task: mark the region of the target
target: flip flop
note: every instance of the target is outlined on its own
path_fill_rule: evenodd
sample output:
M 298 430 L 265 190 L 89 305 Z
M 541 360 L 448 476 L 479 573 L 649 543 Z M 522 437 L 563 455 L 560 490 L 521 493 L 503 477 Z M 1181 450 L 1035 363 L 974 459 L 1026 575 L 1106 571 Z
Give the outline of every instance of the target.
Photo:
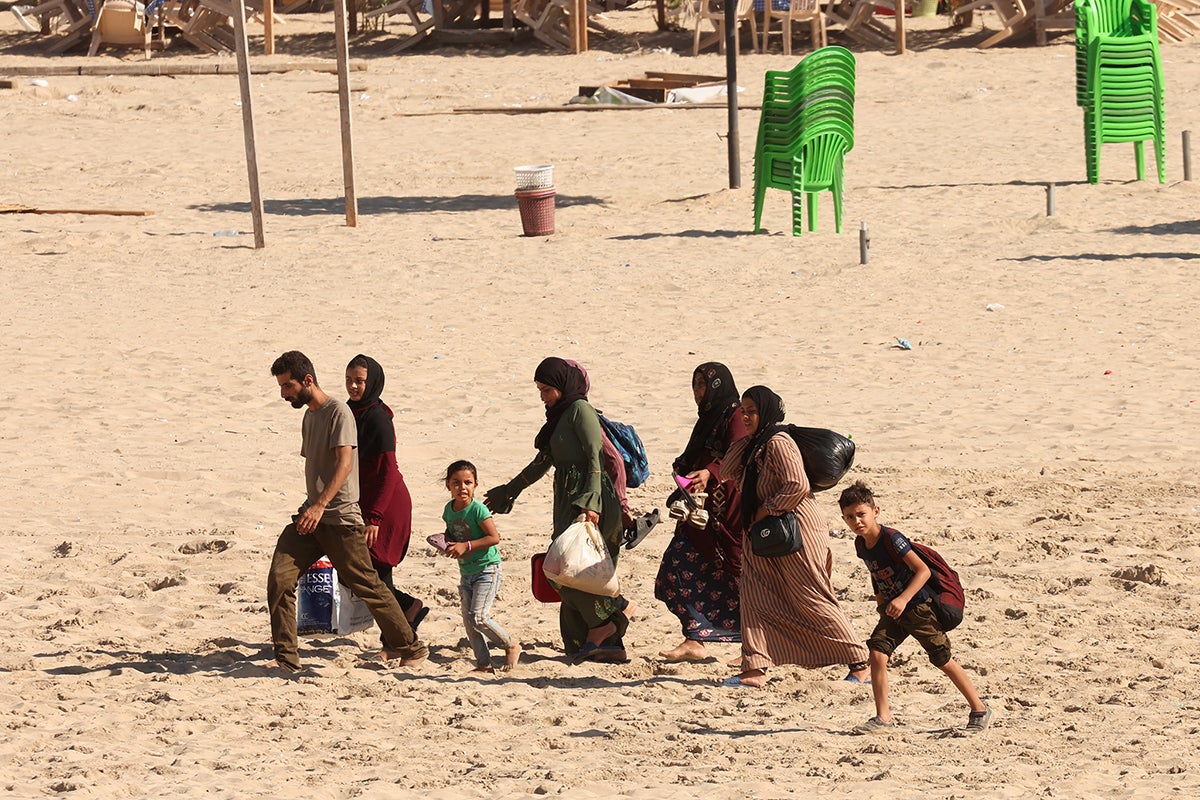
M 422 621 L 428 616 L 430 610 L 428 606 L 424 606 L 415 616 L 410 625 L 410 627 L 415 634 Z
M 582 648 L 572 656 L 572 664 L 581 664 L 593 658 L 595 654 L 599 651 L 600 646 L 590 642 L 586 642 Z
M 720 684 L 722 687 L 731 688 L 749 688 L 758 689 L 763 687 L 761 687 L 743 682 L 739 674 L 725 678 Z
M 871 685 L 871 679 L 862 680 L 856 677 L 852 674 L 848 674 L 843 680 L 850 683 L 854 684 L 865 685 Z

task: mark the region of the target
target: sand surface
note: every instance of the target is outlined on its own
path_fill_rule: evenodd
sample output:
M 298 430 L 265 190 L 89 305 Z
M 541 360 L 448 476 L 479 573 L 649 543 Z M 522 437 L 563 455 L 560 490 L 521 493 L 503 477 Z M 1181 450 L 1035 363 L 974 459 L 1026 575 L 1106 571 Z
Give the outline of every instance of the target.
M 562 105 L 581 86 L 658 71 L 721 73 L 722 56 L 689 57 L 690 33 L 653 34 L 648 9 L 610 15 L 628 33 L 574 57 L 522 43 L 507 49 L 440 47 L 384 58 L 379 34 L 351 47 L 369 66 L 352 77 L 360 226 L 344 226 L 335 76 L 305 71 L 253 77 L 267 249 L 214 231 L 251 230 L 236 77 L 21 77 L 0 95 L 4 205 L 154 210 L 154 217 L 0 214 L 0 451 L 9 497 L 0 507 L 3 540 L 0 783 L 9 797 L 520 797 L 1181 798 L 1198 796 L 1200 565 L 1197 184 L 1182 182 L 1179 131 L 1200 125 L 1200 48 L 1166 45 L 1168 183 L 1135 182 L 1131 145 L 1105 146 L 1099 186 L 1085 183 L 1080 109 L 1074 105 L 1074 41 L 976 51 L 982 27 L 952 37 L 927 23 L 910 37 L 919 50 L 903 57 L 858 48 L 857 145 L 848 160 L 845 232 L 836 236 L 827 196 L 817 233 L 791 237 L 788 197 L 769 192 L 764 235 L 750 235 L 756 110 L 741 112 L 741 189 L 728 190 L 723 110 L 405 116 L 460 108 Z M 423 628 L 432 659 L 410 670 L 359 665 L 378 633 L 305 638 L 306 678 L 269 677 L 265 574 L 276 535 L 303 496 L 298 413 L 279 399 L 269 363 L 292 347 L 313 357 L 321 384 L 340 398 L 343 364 L 361 350 L 383 363 L 419 540 L 440 529 L 440 470 L 457 457 L 477 461 L 484 487 L 506 480 L 528 461 L 542 415 L 531 374 L 544 355 L 572 357 L 589 366 L 598 408 L 639 428 L 654 474 L 632 497 L 644 509 L 662 502 L 694 419 L 690 373 L 703 360 L 725 361 L 742 388 L 765 382 L 786 398 L 790 421 L 850 432 L 860 448 L 853 473 L 878 489 L 885 521 L 942 550 L 967 584 L 968 618 L 952 636 L 954 651 L 997 712 L 993 729 L 965 737 L 966 706 L 913 642 L 900 649 L 891 672 L 896 733 L 868 739 L 848 733 L 873 713 L 869 692 L 841 681 L 842 671 L 778 668 L 765 691 L 721 689 L 735 646 L 714 647 L 711 661 L 668 666 L 655 653 L 679 640 L 678 622 L 652 596 L 666 525 L 620 562 L 627 592 L 644 611 L 629 633 L 630 664 L 569 666 L 560 655 L 556 609 L 530 597 L 528 559 L 549 540 L 549 481 L 530 489 L 499 526 L 507 575 L 495 615 L 527 648 L 518 672 L 491 680 L 470 680 L 452 566 L 416 544 L 397 576 L 435 610 Z M 521 238 L 511 166 L 555 164 L 558 233 Z M 864 638 L 876 619 L 867 578 L 837 517 L 835 492 L 820 496 L 832 529 L 836 586 Z M 329 14 L 289 18 L 272 64 L 331 53 Z M 0 15 L 0 67 L 119 62 L 121 56 L 44 58 L 6 12 Z M 794 63 L 776 52 L 740 59 L 743 105 L 761 100 L 763 71 Z M 859 223 L 870 226 L 870 263 L 859 264 Z M 1046 217 L 1046 182 L 1056 183 L 1056 216 Z M 154 60 L 213 61 L 175 49 Z

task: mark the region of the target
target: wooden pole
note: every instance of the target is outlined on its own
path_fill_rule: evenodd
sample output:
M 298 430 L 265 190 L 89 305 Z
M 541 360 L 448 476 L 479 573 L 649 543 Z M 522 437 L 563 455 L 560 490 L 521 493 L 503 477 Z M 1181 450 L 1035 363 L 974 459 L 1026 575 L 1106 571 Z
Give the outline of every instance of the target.
M 906 43 L 905 0 L 894 0 L 895 8 L 895 36 L 896 54 L 901 55 L 906 54 Z
M 341 133 L 345 195 L 346 223 L 348 227 L 357 227 L 358 210 L 354 176 L 353 142 L 349 84 L 347 23 L 346 14 L 346 0 L 335 0 L 335 25 L 338 72 L 338 85 L 341 125 Z
M 264 42 L 264 55 L 275 55 L 274 20 L 274 0 L 263 0 Z
M 1184 175 L 1184 181 L 1192 181 L 1192 171 L 1190 147 L 1190 130 L 1183 130 L 1182 135 L 1183 169 Z
M 263 205 L 260 189 L 256 150 L 249 64 L 248 44 L 245 25 L 245 0 L 237 0 L 234 18 L 235 32 L 235 40 L 242 111 L 244 139 L 254 233 L 255 249 L 266 247 L 263 228 Z
M 588 51 L 587 30 L 587 0 L 572 0 L 569 23 L 570 43 L 571 52 L 576 54 Z

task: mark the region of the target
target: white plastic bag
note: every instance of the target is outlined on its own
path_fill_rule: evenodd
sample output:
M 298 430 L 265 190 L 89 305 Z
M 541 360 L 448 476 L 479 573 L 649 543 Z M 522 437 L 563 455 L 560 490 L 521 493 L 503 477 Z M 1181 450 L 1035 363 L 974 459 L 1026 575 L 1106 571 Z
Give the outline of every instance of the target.
M 574 523 L 552 542 L 543 563 L 543 570 L 547 577 L 556 583 L 587 593 L 616 598 L 620 591 L 614 563 L 606 547 L 598 527 L 594 523 L 582 520 Z

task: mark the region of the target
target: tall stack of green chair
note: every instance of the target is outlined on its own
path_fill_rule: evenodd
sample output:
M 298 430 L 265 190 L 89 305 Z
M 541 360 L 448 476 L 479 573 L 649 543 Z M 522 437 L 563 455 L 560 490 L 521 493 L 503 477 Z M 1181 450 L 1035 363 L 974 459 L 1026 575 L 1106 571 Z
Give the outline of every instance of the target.
M 1155 6 L 1146 0 L 1075 0 L 1076 18 L 1076 101 L 1084 110 L 1085 146 L 1088 181 L 1098 183 L 1101 146 L 1106 143 L 1133 142 L 1135 149 L 1136 174 L 1139 181 L 1145 177 L 1143 142 L 1150 140 L 1154 145 L 1159 183 L 1165 182 L 1165 114 L 1162 71 Z
M 836 231 L 841 232 L 845 156 L 854 146 L 855 58 L 846 48 L 830 46 L 815 50 L 789 71 L 767 71 L 755 156 L 755 232 L 761 230 L 762 209 L 767 187 L 789 191 L 792 197 L 793 236 L 802 234 L 806 207 L 809 232 L 816 230 L 818 192 L 831 192 L 834 201 Z

